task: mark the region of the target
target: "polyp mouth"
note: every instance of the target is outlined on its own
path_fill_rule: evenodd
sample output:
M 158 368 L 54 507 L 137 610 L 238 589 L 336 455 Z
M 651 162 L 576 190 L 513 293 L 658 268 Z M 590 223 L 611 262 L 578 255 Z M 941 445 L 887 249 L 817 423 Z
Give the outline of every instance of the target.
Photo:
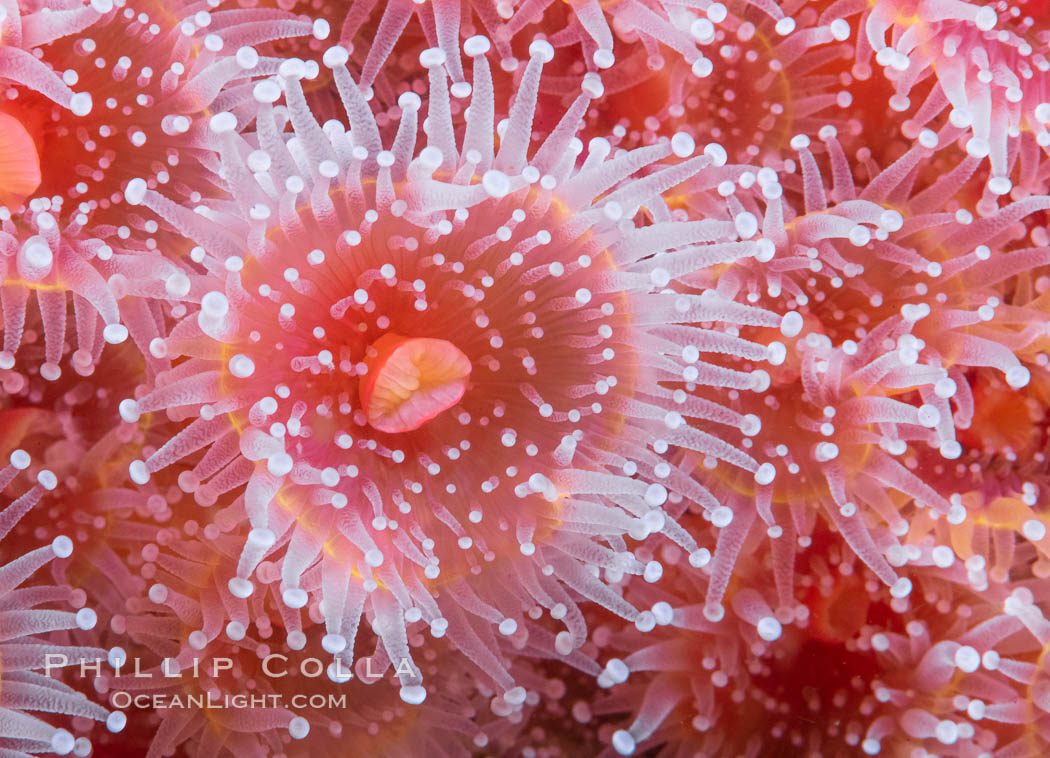
M 429 338 L 410 338 L 388 332 L 374 343 L 368 353 L 376 353 L 367 359 L 368 371 L 361 379 L 360 397 L 370 425 L 379 432 L 393 433 L 415 430 L 458 403 L 466 391 L 472 367 L 468 357 L 448 340 Z

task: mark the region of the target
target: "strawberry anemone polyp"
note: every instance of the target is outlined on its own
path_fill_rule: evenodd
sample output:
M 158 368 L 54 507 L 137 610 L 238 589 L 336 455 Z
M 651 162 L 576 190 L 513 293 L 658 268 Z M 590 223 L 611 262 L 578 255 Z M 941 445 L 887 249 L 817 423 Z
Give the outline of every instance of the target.
M 392 141 L 382 135 L 370 107 L 347 69 L 348 51 L 335 46 L 324 53 L 351 125 L 314 119 L 300 82 L 312 74 L 302 61 L 285 61 L 278 77 L 255 84 L 255 133 L 237 134 L 233 113 L 211 117 L 231 202 L 183 208 L 142 177 L 128 183 L 126 200 L 156 213 L 198 243 L 186 268 L 166 279 L 175 324 L 149 347 L 173 366 L 119 405 L 125 422 L 162 409 L 187 426 L 128 468 L 135 483 L 206 448 L 193 470 L 181 472 L 178 485 L 204 505 L 245 484 L 237 509 L 252 525 L 228 589 L 241 599 L 280 577 L 281 598 L 293 610 L 319 598 L 333 650 L 350 657 L 361 614 L 369 614 L 393 661 L 411 654 L 404 642 L 421 621 L 466 654 L 514 706 L 524 691 L 504 664 L 496 635 L 475 632 L 475 617 L 521 645 L 527 638 L 566 657 L 586 644 L 586 626 L 575 598 L 584 597 L 631 621 L 640 613 L 609 585 L 627 573 L 657 581 L 663 567 L 628 550 L 625 536 L 640 541 L 659 531 L 699 559 L 697 544 L 662 506 L 686 498 L 712 509 L 719 504 L 677 464 L 674 449 L 687 448 L 725 461 L 768 483 L 771 467 L 686 421 L 713 412 L 713 402 L 696 409 L 667 385 L 680 378 L 761 393 L 766 372 L 700 372 L 681 363 L 684 346 L 769 359 L 768 347 L 690 326 L 703 321 L 776 328 L 782 316 L 708 295 L 683 294 L 673 282 L 699 265 L 760 254 L 758 243 L 740 240 L 734 224 L 717 220 L 686 221 L 668 212 L 663 193 L 700 173 L 717 184 L 727 173 L 725 148 L 711 143 L 700 153 L 686 134 L 620 154 L 602 137 L 585 144 L 575 136 L 596 93 L 587 81 L 557 127 L 531 150 L 541 70 L 555 55 L 550 43 L 536 39 L 507 118 L 497 124 L 487 39 L 472 36 L 462 47 L 473 59 L 473 83 L 463 136 L 454 129 L 445 54 L 433 48 L 419 56 L 430 80 L 426 119 L 417 93 L 402 94 L 400 123 Z M 420 702 L 425 693 L 415 672 L 402 680 L 406 702 Z M 556 634 L 533 623 L 547 608 Z
M 4 114 L 0 124 L 0 155 L 15 138 L 23 148 L 18 155 L 19 164 L 39 158 L 38 175 L 32 183 L 32 167 L 25 167 L 19 183 L 0 182 L 0 201 L 7 200 L 12 210 L 35 191 L 44 197 L 61 196 L 83 212 L 116 209 L 109 221 L 120 224 L 127 221 L 120 192 L 130 179 L 140 174 L 173 188 L 192 183 L 194 156 L 202 156 L 207 133 L 200 118 L 220 92 L 236 99 L 236 87 L 249 77 L 271 73 L 280 62 L 261 56 L 252 46 L 280 37 L 327 36 L 327 26 L 301 17 L 258 10 L 217 10 L 218 2 L 131 0 L 96 0 L 74 12 L 74 3 L 62 4 L 63 10 L 28 13 L 28 6 L 51 4 L 24 3 L 18 38 L 33 50 L 14 52 L 6 45 L 0 75 L 15 86 L 5 88 Z M 17 166 L 0 163 L 2 177 Z M 3 41 L 11 46 L 10 31 Z

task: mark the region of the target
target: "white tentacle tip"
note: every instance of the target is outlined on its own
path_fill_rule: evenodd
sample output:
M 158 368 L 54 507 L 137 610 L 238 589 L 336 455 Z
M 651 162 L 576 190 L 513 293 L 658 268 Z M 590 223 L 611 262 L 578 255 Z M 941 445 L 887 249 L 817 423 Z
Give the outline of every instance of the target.
M 784 344 L 778 341 L 772 341 L 767 347 L 768 354 L 767 361 L 772 365 L 778 366 L 783 364 L 786 359 L 786 348 Z
M 308 601 L 308 593 L 300 588 L 289 588 L 282 591 L 282 599 L 287 607 L 294 609 L 304 608 Z
M 298 58 L 290 58 L 285 60 L 279 65 L 278 70 L 279 75 L 287 80 L 295 80 L 308 78 L 308 68 L 306 62 Z
M 328 654 L 335 655 L 346 649 L 347 645 L 347 640 L 343 635 L 337 634 L 326 634 L 322 639 L 322 647 Z
M 325 51 L 322 57 L 322 61 L 325 66 L 333 69 L 346 64 L 349 59 L 349 51 L 344 47 L 338 45 L 329 48 Z
M 129 333 L 127 327 L 121 324 L 107 324 L 103 330 L 103 338 L 109 344 L 120 344 L 127 340 Z
M 67 558 L 73 553 L 73 545 L 72 541 L 68 536 L 60 535 L 53 540 L 51 546 L 52 550 L 56 557 L 61 558 Z
M 305 646 L 307 641 L 306 636 L 301 630 L 296 630 L 288 633 L 286 638 L 286 642 L 289 648 L 297 651 L 302 650 Z
M 422 103 L 421 97 L 414 92 L 408 91 L 399 96 L 398 101 L 398 106 L 403 110 L 419 110 Z
M 223 112 L 212 116 L 209 122 L 209 127 L 212 132 L 216 134 L 224 134 L 233 132 L 237 126 L 237 120 L 235 115 L 229 112 Z
M 1031 376 L 1030 370 L 1023 366 L 1015 366 L 1006 371 L 1005 378 L 1008 385 L 1016 390 L 1024 387 L 1030 382 Z
M 124 398 L 117 407 L 122 419 L 131 425 L 136 422 L 143 416 L 139 409 L 139 404 L 130 398 Z
M 247 579 L 242 577 L 235 577 L 230 579 L 227 586 L 233 596 L 240 599 L 245 599 L 249 597 L 253 594 L 254 588 L 253 584 Z
M 416 159 L 424 168 L 432 172 L 441 166 L 444 159 L 442 151 L 437 147 L 429 145 L 422 149 Z
M 526 700 L 527 696 L 527 692 L 525 688 L 521 686 L 515 686 L 505 692 L 503 696 L 504 701 L 512 705 L 522 705 Z
M 58 729 L 53 735 L 51 739 L 51 746 L 54 752 L 59 755 L 68 755 L 73 751 L 75 744 L 75 740 L 72 734 L 68 731 L 64 729 Z
M 259 54 L 253 47 L 247 46 L 241 46 L 235 54 L 235 59 L 239 66 L 244 70 L 251 70 L 259 63 Z
M 488 38 L 482 35 L 474 35 L 465 40 L 463 44 L 463 50 L 466 55 L 470 57 L 482 56 L 488 53 L 491 48 L 491 44 Z
M 775 618 L 766 616 L 759 620 L 756 627 L 759 637 L 765 641 L 770 642 L 778 640 L 782 633 L 782 626 Z
M 73 95 L 70 101 L 70 109 L 75 115 L 83 117 L 87 115 L 91 112 L 93 105 L 91 94 L 86 92 L 81 92 Z
M 616 753 L 622 756 L 629 756 L 634 754 L 636 747 L 636 742 L 632 735 L 626 730 L 617 730 L 612 736 L 612 746 Z
M 995 27 L 998 21 L 996 12 L 991 6 L 986 6 L 978 10 L 974 18 L 974 22 L 980 31 L 989 31 Z
M 498 199 L 506 196 L 510 191 L 510 183 L 507 175 L 500 171 L 494 170 L 490 170 L 485 172 L 482 178 L 482 185 L 485 191 L 490 197 Z
M 704 153 L 711 161 L 714 166 L 719 167 L 724 166 L 728 159 L 728 154 L 725 148 L 720 143 L 709 143 L 704 148 Z
M 768 462 L 761 464 L 755 473 L 754 478 L 757 484 L 764 486 L 772 483 L 776 476 L 776 470 L 772 463 Z
M 844 42 L 849 38 L 851 31 L 849 23 L 843 19 L 838 18 L 830 22 L 829 29 L 834 39 L 840 42 Z
M 998 196 L 1006 195 L 1010 192 L 1013 186 L 1011 181 L 1009 178 L 1000 176 L 994 176 L 988 182 L 988 188 L 991 193 Z
M 695 141 L 692 136 L 685 132 L 678 132 L 672 136 L 671 141 L 672 152 L 679 158 L 688 158 L 695 152 L 696 146 Z
M 150 477 L 149 471 L 147 470 L 145 462 L 141 460 L 134 460 L 129 465 L 129 474 L 131 479 L 134 483 L 142 485 L 148 482 Z
M 420 705 L 425 701 L 427 694 L 426 689 L 421 685 L 407 685 L 401 687 L 399 693 L 401 700 L 407 704 L 412 705 Z
M 128 204 L 133 205 L 139 205 L 143 202 L 147 187 L 146 181 L 141 178 L 133 178 L 128 183 L 125 189 L 125 199 Z
M 282 91 L 278 83 L 272 79 L 268 79 L 258 82 L 253 89 L 253 97 L 258 103 L 271 104 L 275 102 L 281 97 Z
M 593 59 L 595 64 L 598 68 L 607 69 L 611 67 L 615 62 L 615 56 L 611 50 L 605 49 L 600 49 L 594 52 Z
M 289 722 L 288 729 L 290 736 L 294 739 L 300 740 L 306 738 L 310 731 L 310 726 L 308 721 L 300 716 L 296 716 Z
M 37 481 L 46 491 L 52 491 L 56 489 L 58 482 L 57 476 L 50 469 L 42 469 L 37 475 Z
M 601 80 L 600 76 L 593 72 L 589 72 L 585 74 L 581 83 L 581 91 L 593 99 L 601 98 L 605 91 L 604 85 Z
M 931 404 L 924 404 L 917 409 L 917 419 L 919 424 L 926 428 L 934 428 L 941 422 L 941 414 L 938 408 Z
M 107 716 L 105 724 L 108 731 L 112 733 L 120 733 L 125 727 L 127 722 L 127 718 L 124 712 L 120 711 L 114 711 Z
M 425 68 L 430 68 L 444 65 L 447 59 L 445 52 L 440 48 L 428 48 L 421 52 L 419 58 L 420 64 Z
M 280 452 L 269 457 L 267 461 L 267 469 L 269 473 L 276 477 L 281 477 L 289 474 L 294 466 L 294 462 L 290 455 L 284 452 Z
M 98 618 L 96 613 L 93 609 L 87 608 L 80 608 L 75 615 L 75 622 L 78 628 L 85 631 L 93 629 L 97 623 Z
M 529 54 L 531 59 L 538 59 L 542 63 L 550 62 L 554 56 L 554 48 L 548 41 L 537 39 L 532 42 L 529 47 Z
M 780 330 L 785 337 L 792 338 L 796 337 L 801 332 L 803 325 L 803 318 L 797 311 L 791 311 L 783 316 L 781 323 Z

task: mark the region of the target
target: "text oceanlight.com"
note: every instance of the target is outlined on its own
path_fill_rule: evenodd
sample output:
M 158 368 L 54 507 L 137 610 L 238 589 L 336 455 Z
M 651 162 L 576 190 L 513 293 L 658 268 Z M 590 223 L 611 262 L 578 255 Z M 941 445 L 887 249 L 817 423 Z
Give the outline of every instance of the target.
M 134 694 L 127 691 L 118 691 L 111 694 L 110 701 L 115 708 L 123 710 L 131 708 L 142 709 L 179 709 L 183 708 L 206 709 L 245 709 L 289 707 L 293 709 L 346 709 L 349 703 L 347 694 L 295 694 L 288 697 L 278 693 L 222 694 L 215 691 L 177 694 L 147 693 Z

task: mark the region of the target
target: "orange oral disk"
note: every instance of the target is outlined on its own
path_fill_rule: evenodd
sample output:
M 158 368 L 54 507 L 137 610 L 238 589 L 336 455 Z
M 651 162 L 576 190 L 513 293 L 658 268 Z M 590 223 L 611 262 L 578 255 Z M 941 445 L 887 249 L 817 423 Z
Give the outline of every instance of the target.
M 40 162 L 36 147 L 30 135 L 20 121 L 6 114 L 0 113 L 0 203 L 10 207 L 19 205 L 38 188 L 41 182 Z
M 430 338 L 408 338 L 388 332 L 371 346 L 379 353 L 366 361 L 370 371 L 361 379 L 360 398 L 370 425 L 380 432 L 397 433 L 416 429 L 459 402 L 465 392 L 472 367 L 467 356 L 449 341 Z

